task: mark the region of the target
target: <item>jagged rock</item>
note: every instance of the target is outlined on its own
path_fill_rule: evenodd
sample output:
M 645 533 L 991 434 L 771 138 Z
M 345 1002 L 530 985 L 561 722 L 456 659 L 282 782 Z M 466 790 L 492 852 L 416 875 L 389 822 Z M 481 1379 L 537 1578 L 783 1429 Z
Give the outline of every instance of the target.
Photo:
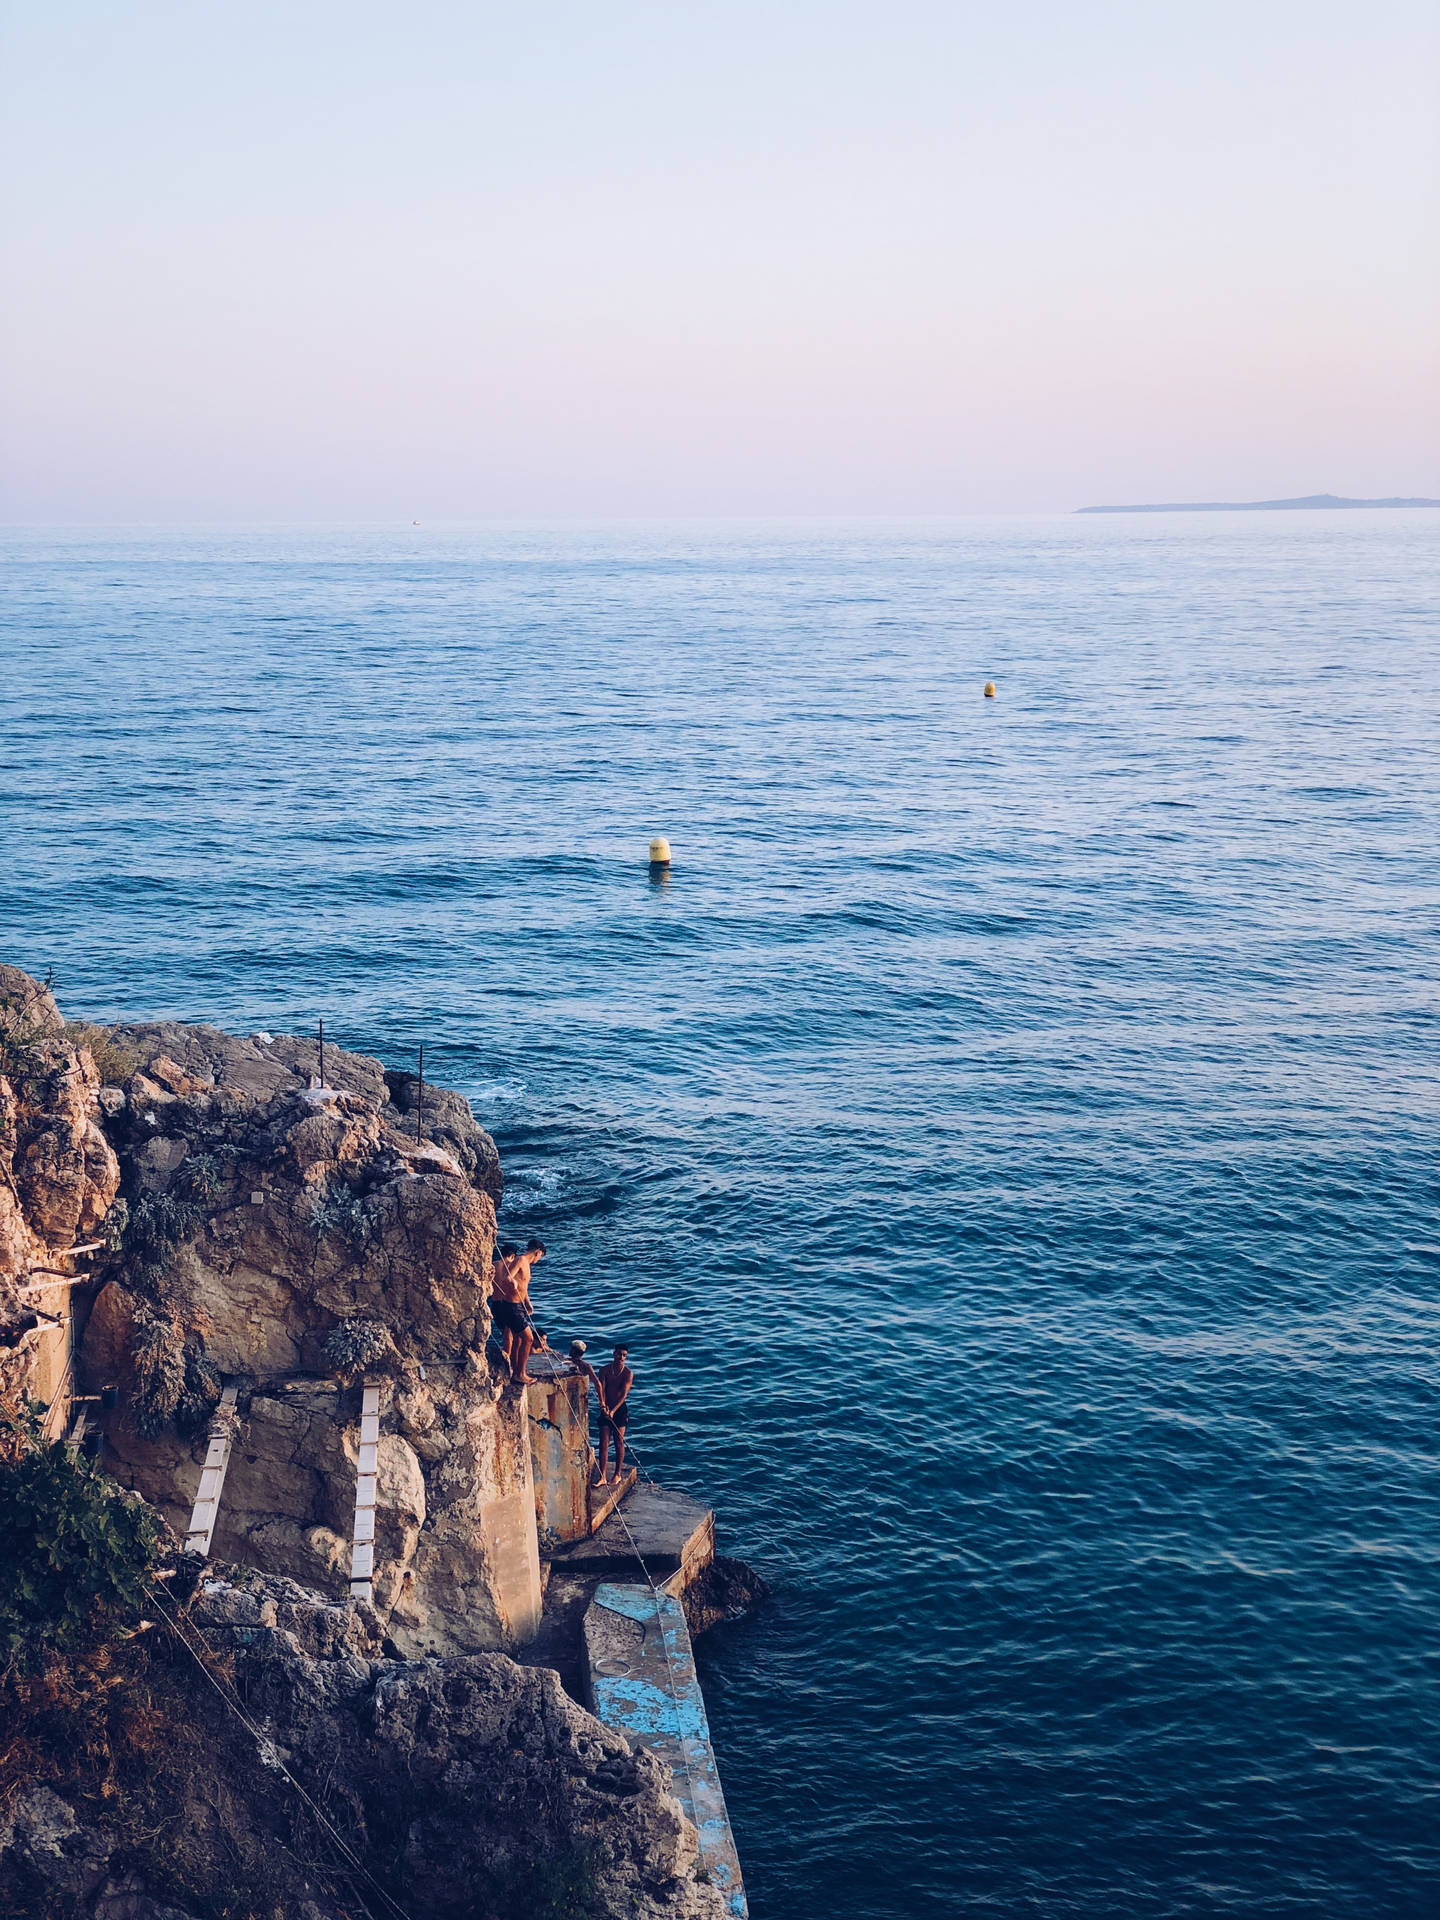
M 770 1588 L 762 1577 L 744 1562 L 717 1554 L 685 1587 L 682 1598 L 688 1629 L 693 1638 L 721 1623 L 741 1618 L 770 1596 Z
M 0 963 L 0 1027 L 23 1039 L 32 1032 L 38 1038 L 60 1039 L 64 1033 L 64 1022 L 52 993 L 47 985 L 34 979 L 18 967 L 7 963 Z
M 357 1836 L 378 1856 L 394 1862 L 400 1896 L 412 1912 L 432 1920 L 471 1920 L 471 1915 L 520 1914 L 554 1899 L 557 1884 L 569 1874 L 600 1914 L 647 1920 L 668 1916 L 718 1920 L 725 1908 L 717 1891 L 694 1881 L 698 1841 L 672 1792 L 668 1768 L 592 1718 L 564 1693 L 555 1674 L 490 1653 L 426 1661 L 367 1661 L 359 1644 L 336 1639 L 327 1661 L 298 1651 L 296 1622 L 303 1605 L 271 1601 L 275 1619 L 256 1619 L 237 1660 L 250 1709 L 301 1776 L 335 1779 Z
M 42 1888 L 49 1900 L 73 1902 L 77 1910 L 102 1883 L 112 1848 L 105 1836 L 92 1828 L 82 1828 L 71 1805 L 47 1786 L 39 1785 L 19 1794 L 8 1817 L 0 1821 L 0 1859 L 16 1876 L 24 1876 Z
M 13 1920 L 187 1920 L 198 1913 L 264 1914 L 267 1920 L 346 1920 L 358 1910 L 387 1911 L 375 1881 L 416 1920 L 525 1920 L 537 1913 L 587 1915 L 593 1920 L 723 1920 L 721 1893 L 696 1879 L 697 1837 L 674 1795 L 668 1768 L 595 1720 L 564 1693 L 555 1675 L 491 1653 L 417 1662 L 386 1658 L 378 1615 L 249 1568 L 212 1567 L 195 1591 L 182 1637 L 163 1633 L 130 1645 L 99 1675 L 112 1729 L 145 1728 L 141 1750 L 64 1739 L 48 1747 L 44 1729 L 16 1728 L 41 1743 L 29 1750 L 50 1777 L 24 1781 L 0 1827 L 0 1916 Z M 314 1824 L 309 1802 L 321 1803 L 349 1858 Z M 197 1635 L 223 1688 L 212 1687 L 194 1656 Z M 221 1695 L 243 1702 L 243 1720 Z
M 59 1274 L 84 1271 L 66 1264 L 67 1251 L 93 1234 L 110 1212 L 121 1178 L 118 1160 L 101 1127 L 100 1080 L 89 1049 L 71 1044 L 51 992 L 15 967 L 0 965 L 0 1406 L 15 1414 L 27 1395 L 49 1401 L 63 1380 L 69 1352 L 70 1293 Z
M 101 1110 L 119 1151 L 130 1221 L 82 1340 L 82 1371 L 89 1390 L 117 1384 L 121 1402 L 107 1429 L 111 1466 L 184 1529 L 206 1443 L 203 1425 L 225 1377 L 240 1381 L 242 1430 L 233 1449 L 214 1550 L 346 1592 L 358 1453 L 358 1398 L 335 1381 L 330 1336 L 359 1322 L 379 1336 L 371 1374 L 388 1374 L 376 1518 L 374 1591 L 407 1653 L 459 1652 L 515 1644 L 532 1630 L 539 1606 L 539 1559 L 523 1537 L 532 1497 L 523 1410 L 491 1377 L 484 1355 L 499 1173 L 496 1151 L 458 1094 L 426 1087 L 423 1141 L 415 1139 L 413 1085 L 369 1058 L 326 1046 L 323 1088 L 316 1043 L 287 1037 L 237 1039 L 212 1028 L 160 1023 L 107 1030 L 107 1056 L 132 1062 L 122 1103 Z M 391 1417 L 393 1391 L 405 1393 L 408 1412 Z

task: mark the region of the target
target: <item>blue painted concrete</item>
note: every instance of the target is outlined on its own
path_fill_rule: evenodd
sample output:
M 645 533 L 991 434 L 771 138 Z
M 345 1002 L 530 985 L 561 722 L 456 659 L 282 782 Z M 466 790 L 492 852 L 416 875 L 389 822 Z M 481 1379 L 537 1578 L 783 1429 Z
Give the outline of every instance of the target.
M 736 1848 L 724 1801 L 684 1613 L 679 1601 L 646 1585 L 607 1582 L 600 1585 L 585 1617 L 585 1642 L 594 1710 L 603 1723 L 642 1743 L 671 1767 L 674 1790 L 699 1834 L 699 1862 L 737 1920 L 744 1920 L 747 1908 Z

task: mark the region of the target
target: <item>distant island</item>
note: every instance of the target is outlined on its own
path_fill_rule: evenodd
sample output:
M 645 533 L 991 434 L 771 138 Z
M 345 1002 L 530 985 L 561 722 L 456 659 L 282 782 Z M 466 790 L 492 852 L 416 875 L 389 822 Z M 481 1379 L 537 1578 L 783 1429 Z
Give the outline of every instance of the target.
M 1075 511 L 1085 514 L 1247 511 L 1271 511 L 1311 509 L 1416 508 L 1440 508 L 1440 499 L 1418 498 L 1351 499 L 1326 493 L 1298 498 L 1244 502 L 1171 503 L 1091 506 Z

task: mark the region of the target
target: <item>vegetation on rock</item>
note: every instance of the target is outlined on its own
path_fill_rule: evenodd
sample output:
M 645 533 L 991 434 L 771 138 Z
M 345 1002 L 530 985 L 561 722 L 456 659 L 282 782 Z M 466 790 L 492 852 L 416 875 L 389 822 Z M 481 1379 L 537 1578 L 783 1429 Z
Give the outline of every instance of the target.
M 8 1545 L 0 1561 L 0 1656 L 8 1663 L 50 1647 L 64 1652 L 91 1648 L 121 1632 L 146 1593 L 162 1522 L 152 1508 L 122 1490 L 85 1457 L 73 1457 L 63 1443 L 42 1444 L 34 1427 L 12 1449 L 17 1456 L 0 1464 L 0 1536 Z
M 53 972 L 47 972 L 42 982 L 21 975 L 15 984 L 0 988 L 0 1072 L 13 1081 L 21 1083 L 50 1062 L 58 1019 L 52 994 Z
M 66 1041 L 72 1048 L 88 1050 L 94 1060 L 102 1086 L 123 1087 L 140 1065 L 140 1057 L 134 1050 L 116 1044 L 110 1029 L 85 1022 L 66 1022 L 64 1030 Z
M 344 1380 L 355 1380 L 395 1352 L 390 1331 L 379 1320 L 355 1318 L 340 1322 L 327 1334 L 324 1344 L 326 1356 L 337 1375 Z

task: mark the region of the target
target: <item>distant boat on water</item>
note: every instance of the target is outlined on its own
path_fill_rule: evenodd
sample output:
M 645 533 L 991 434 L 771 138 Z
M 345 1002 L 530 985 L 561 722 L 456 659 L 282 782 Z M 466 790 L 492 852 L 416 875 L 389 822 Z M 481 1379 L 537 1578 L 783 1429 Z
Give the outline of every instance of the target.
M 1327 493 L 1297 498 L 1244 502 L 1171 503 L 1091 506 L 1076 510 L 1083 514 L 1302 510 L 1307 509 L 1425 508 L 1440 507 L 1440 499 L 1414 497 L 1410 498 L 1354 499 Z

